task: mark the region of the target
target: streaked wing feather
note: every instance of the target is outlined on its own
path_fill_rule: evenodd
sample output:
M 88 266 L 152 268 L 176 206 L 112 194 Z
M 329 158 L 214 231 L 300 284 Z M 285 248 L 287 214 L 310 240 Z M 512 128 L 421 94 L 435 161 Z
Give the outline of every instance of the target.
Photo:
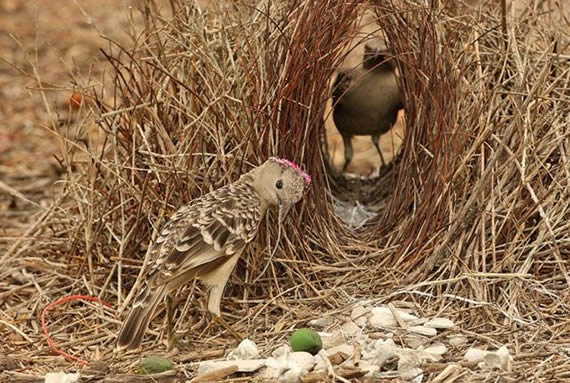
M 154 251 L 158 256 L 151 270 L 154 275 L 153 281 L 155 285 L 167 283 L 173 288 L 180 285 L 181 281 L 189 280 L 199 276 L 219 263 L 223 263 L 226 258 L 243 249 L 255 236 L 262 216 L 260 203 L 259 199 L 251 186 L 245 183 L 238 183 L 226 186 L 202 197 L 181 208 L 164 227 L 155 243 Z

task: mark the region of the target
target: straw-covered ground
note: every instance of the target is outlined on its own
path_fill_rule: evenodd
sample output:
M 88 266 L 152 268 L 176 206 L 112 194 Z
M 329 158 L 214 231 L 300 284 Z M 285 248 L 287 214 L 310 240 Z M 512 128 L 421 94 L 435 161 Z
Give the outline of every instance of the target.
M 56 346 L 82 360 L 107 362 L 110 376 L 132 372 L 141 354 L 132 353 L 112 358 L 115 338 L 148 260 L 148 246 L 163 222 L 184 202 L 233 181 L 271 155 L 285 156 L 299 164 L 313 176 L 310 191 L 284 223 L 279 244 L 276 214 L 270 213 L 233 273 L 221 303 L 225 320 L 268 352 L 309 320 L 326 316 L 341 321 L 358 298 L 382 303 L 406 301 L 420 314 L 451 317 L 457 326 L 444 334 L 464 334 L 468 343 L 451 349 L 442 363 L 425 366 L 427 382 L 451 363 L 460 361 L 468 346 L 495 349 L 506 344 L 514 359 L 512 371 L 485 371 L 466 365 L 461 367 L 463 381 L 553 382 L 570 380 L 570 163 L 570 61 L 568 7 L 564 2 L 534 2 L 516 7 L 490 0 L 472 8 L 462 3 L 413 0 L 378 1 L 373 11 L 394 52 L 405 102 L 406 137 L 400 154 L 379 178 L 365 181 L 367 201 L 382 207 L 378 215 L 358 230 L 349 230 L 334 213 L 333 199 L 343 199 L 354 185 L 328 173 L 322 152 L 325 106 L 330 93 L 330 78 L 343 60 L 363 4 L 338 0 L 237 2 L 204 11 L 191 2 L 172 0 L 163 9 L 151 1 L 143 2 L 143 26 L 131 44 L 109 44 L 103 54 L 107 64 L 106 79 L 82 86 L 85 102 L 62 129 L 56 122 L 46 128 L 60 140 L 59 166 L 62 176 L 54 188 L 54 197 L 34 211 L 24 235 L 2 242 L 0 278 L 1 352 L 16 362 L 0 374 L 0 381 L 21 381 L 51 370 L 78 368 L 49 348 L 41 324 L 41 313 L 48 304 L 70 295 L 94 296 L 110 304 L 109 308 L 90 302 L 63 303 L 47 313 L 47 326 Z M 194 358 L 187 356 L 180 364 L 191 377 L 194 359 L 234 346 L 234 340 L 205 314 L 205 288 L 196 282 L 180 291 L 176 328 L 194 347 Z M 164 311 L 158 313 L 144 339 L 145 353 L 165 352 Z M 266 272 L 262 273 L 275 245 L 278 249 Z

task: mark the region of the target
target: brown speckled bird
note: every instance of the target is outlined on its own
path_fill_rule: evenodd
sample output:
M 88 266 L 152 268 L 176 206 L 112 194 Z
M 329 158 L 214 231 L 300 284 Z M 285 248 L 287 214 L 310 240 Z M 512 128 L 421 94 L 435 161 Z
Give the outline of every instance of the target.
M 256 235 L 262 219 L 270 206 L 278 206 L 280 223 L 284 219 L 291 207 L 301 199 L 305 190 L 311 182 L 310 176 L 301 170 L 296 164 L 284 159 L 272 157 L 262 165 L 243 175 L 235 182 L 213 191 L 192 201 L 178 210 L 164 226 L 153 246 L 152 253 L 155 257 L 147 274 L 144 285 L 136 297 L 132 308 L 118 335 L 117 349 L 133 349 L 138 347 L 158 305 L 165 297 L 167 301 L 167 314 L 169 337 L 169 343 L 173 342 L 172 319 L 172 295 L 176 289 L 188 282 L 197 279 L 209 286 L 208 309 L 218 321 L 231 331 L 221 318 L 220 305 L 222 293 L 232 271 L 245 247 Z
M 355 70 L 339 72 L 333 85 L 332 97 L 333 101 L 333 119 L 337 128 L 343 139 L 345 154 L 345 163 L 343 168 L 345 172 L 352 159 L 353 153 L 351 138 L 356 135 L 370 135 L 382 161 L 382 165 L 386 165 L 379 144 L 379 139 L 381 135 L 389 131 L 397 119 L 398 112 L 403 106 L 394 70 L 394 63 L 387 57 L 385 46 L 380 40 L 375 40 L 366 44 L 362 67 Z

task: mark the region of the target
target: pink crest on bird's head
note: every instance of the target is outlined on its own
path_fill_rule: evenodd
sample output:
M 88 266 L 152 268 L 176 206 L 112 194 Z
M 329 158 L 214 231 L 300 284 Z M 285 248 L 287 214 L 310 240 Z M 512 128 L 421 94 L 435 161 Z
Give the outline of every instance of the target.
M 276 157 L 271 157 L 271 159 L 283 165 L 290 167 L 294 169 L 304 178 L 307 185 L 310 185 L 311 181 L 311 177 L 296 164 L 293 162 L 289 160 Z

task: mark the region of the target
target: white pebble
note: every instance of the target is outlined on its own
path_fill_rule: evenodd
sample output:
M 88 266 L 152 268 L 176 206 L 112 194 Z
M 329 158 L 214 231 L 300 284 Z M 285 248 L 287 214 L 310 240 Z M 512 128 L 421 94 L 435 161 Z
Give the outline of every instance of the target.
M 436 317 L 424 323 L 424 326 L 427 327 L 438 329 L 448 329 L 453 327 L 454 326 L 454 322 L 449 319 L 445 318 Z
M 437 330 L 433 328 L 429 328 L 424 326 L 410 326 L 409 328 L 408 326 L 408 331 L 419 334 L 429 336 L 433 336 L 437 335 Z
M 227 355 L 227 360 L 244 360 L 255 359 L 259 358 L 260 354 L 258 349 L 255 343 L 248 339 L 244 339 L 238 346 L 238 347 Z

